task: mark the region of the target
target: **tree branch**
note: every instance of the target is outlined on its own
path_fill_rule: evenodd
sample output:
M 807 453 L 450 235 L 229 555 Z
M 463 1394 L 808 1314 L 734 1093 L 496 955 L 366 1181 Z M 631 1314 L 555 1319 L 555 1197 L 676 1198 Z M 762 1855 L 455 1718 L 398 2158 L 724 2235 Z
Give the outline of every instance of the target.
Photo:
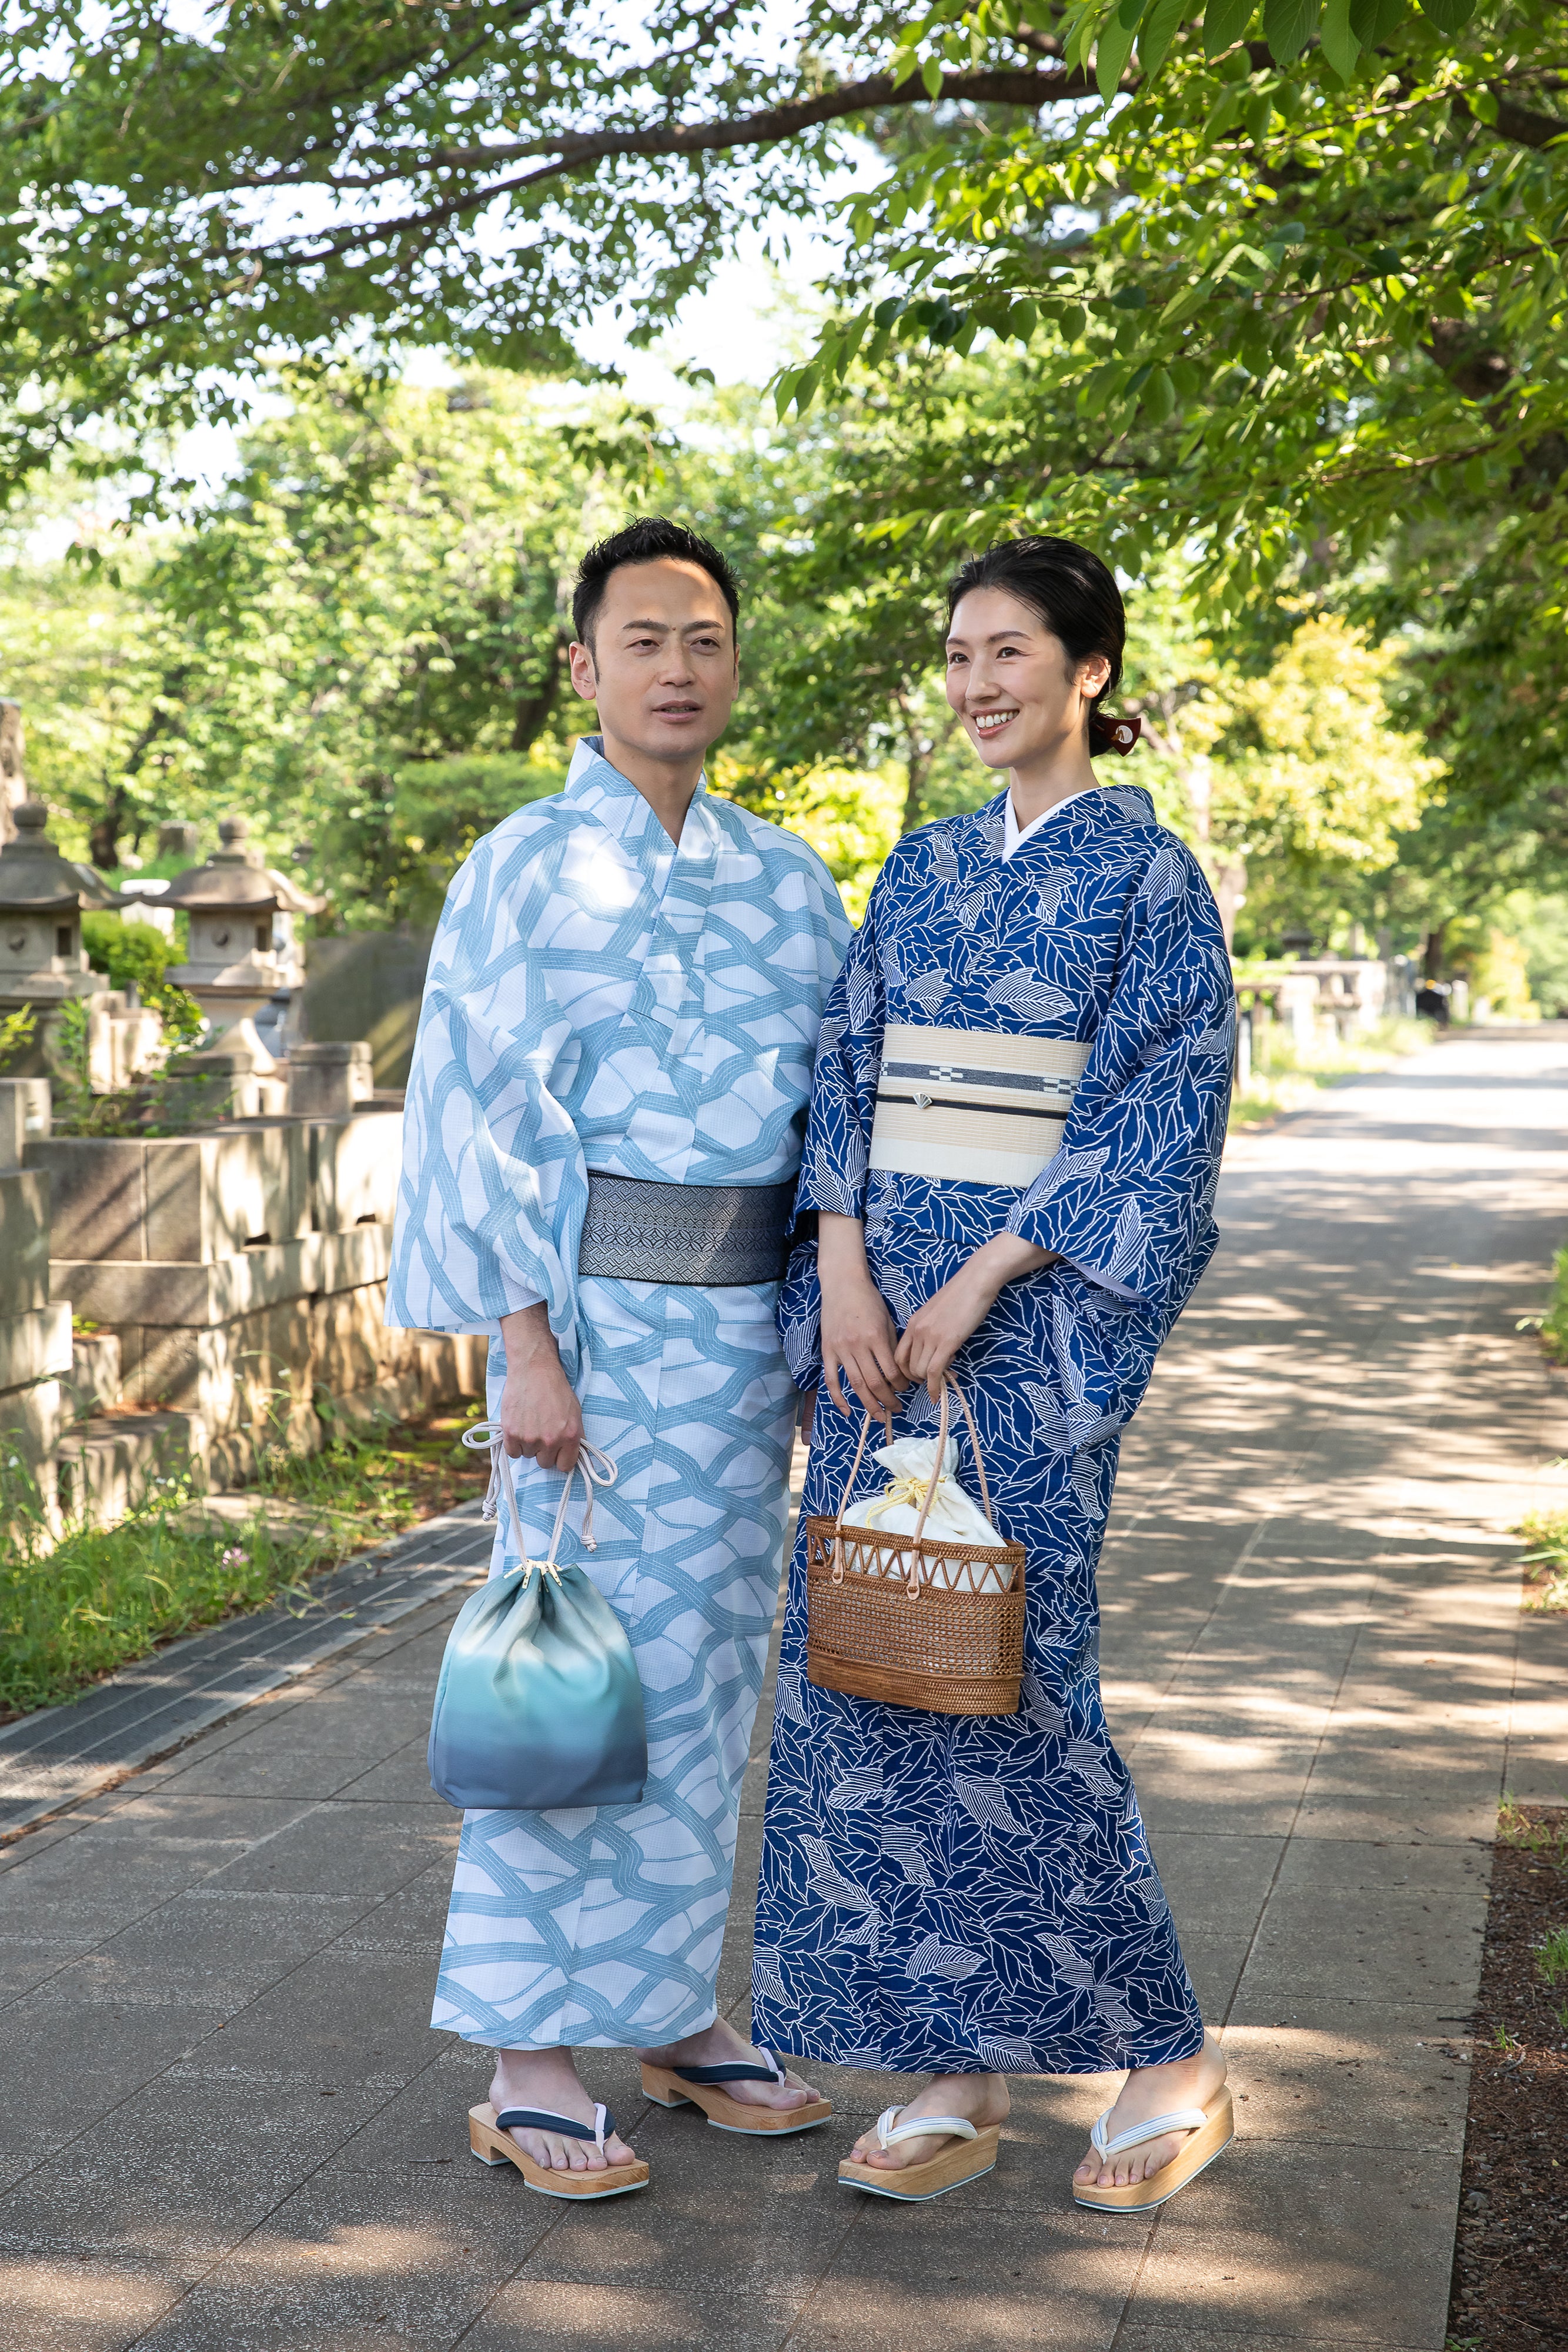
M 1498 109 L 1496 122 L 1484 123 L 1461 96 L 1454 101 L 1456 112 L 1512 143 L 1539 150 L 1568 135 L 1568 121 L 1520 104 L 1493 85 L 1492 91 Z
M 692 156 L 714 151 L 775 144 L 834 120 L 888 108 L 960 101 L 1015 105 L 1035 110 L 1061 100 L 1093 96 L 1097 86 L 1082 71 L 1003 69 L 945 74 L 934 100 L 917 75 L 896 85 L 885 73 L 747 115 L 708 122 L 665 124 L 644 130 L 609 130 L 464 148 L 440 149 L 397 160 L 380 173 L 287 176 L 319 185 L 359 189 L 436 170 L 488 172 L 500 163 L 532 157 L 551 157 L 539 170 L 460 192 L 443 203 L 390 222 L 359 223 L 350 231 L 330 233 L 307 257 L 324 258 L 343 242 L 425 226 L 492 202 L 495 197 L 607 159 Z M 282 185 L 286 175 L 235 174 L 235 185 Z M 1134 88 L 1136 77 L 1127 76 L 1124 86 Z

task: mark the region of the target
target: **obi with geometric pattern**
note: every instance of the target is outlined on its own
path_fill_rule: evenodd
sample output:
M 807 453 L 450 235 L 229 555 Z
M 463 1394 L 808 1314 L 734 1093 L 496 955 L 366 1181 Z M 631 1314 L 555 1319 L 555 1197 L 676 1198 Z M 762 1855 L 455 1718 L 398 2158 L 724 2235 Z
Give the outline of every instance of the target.
M 1091 1044 L 1014 1034 L 888 1024 L 885 1035 L 869 1158 L 869 1167 L 933 1179 L 1024 1188 L 1033 1183 L 1057 1152 L 1078 1082 L 1090 1058 Z
M 580 1276 L 684 1286 L 719 1287 L 751 1286 L 781 1280 L 793 1214 L 795 1181 L 758 1186 L 700 1186 L 629 1178 L 589 1171 L 589 1198 L 577 1262 Z

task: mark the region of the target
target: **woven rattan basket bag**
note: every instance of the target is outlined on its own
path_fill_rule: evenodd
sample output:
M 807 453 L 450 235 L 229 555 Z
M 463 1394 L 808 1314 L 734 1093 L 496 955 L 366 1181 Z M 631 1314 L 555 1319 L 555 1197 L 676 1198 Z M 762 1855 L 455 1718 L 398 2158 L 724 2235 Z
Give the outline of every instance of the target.
M 968 1403 L 955 1381 L 944 1384 L 933 1473 L 915 1534 L 845 1523 L 872 1421 L 867 1413 L 837 1518 L 807 1517 L 808 1677 L 815 1686 L 956 1717 L 1008 1715 L 1018 1711 L 1023 1660 L 1025 1554 L 1022 1546 L 968 1543 L 925 1536 L 924 1529 L 941 1471 L 948 1431 L 950 1396 L 956 1395 L 969 1429 L 985 1517 L 992 1516 L 978 1436 Z M 965 1588 L 990 1570 L 985 1580 L 1001 1589 L 979 1591 Z

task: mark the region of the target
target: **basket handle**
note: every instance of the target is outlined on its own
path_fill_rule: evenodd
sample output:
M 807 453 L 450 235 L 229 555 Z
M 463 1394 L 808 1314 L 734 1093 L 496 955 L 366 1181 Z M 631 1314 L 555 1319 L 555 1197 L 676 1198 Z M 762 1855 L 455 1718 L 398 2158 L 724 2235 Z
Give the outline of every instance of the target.
M 915 1598 L 923 1589 L 920 1578 L 921 1555 L 918 1548 L 942 1474 L 950 1418 L 950 1396 L 956 1396 L 968 1428 L 985 1518 L 992 1520 L 990 1500 L 977 1428 L 968 1401 L 956 1381 L 949 1374 L 944 1376 L 933 1469 L 912 1541 L 911 1568 L 906 1590 Z M 843 1516 L 848 1507 L 863 1455 L 871 1421 L 869 1410 L 863 1412 L 861 1434 L 835 1522 L 833 1552 L 835 1582 L 841 1582 L 844 1572 Z M 891 1413 L 883 1415 L 884 1429 L 891 1443 Z
M 616 1462 L 585 1438 L 580 1439 L 576 1463 L 565 1475 L 546 1560 L 536 1564 L 559 1582 L 557 1555 L 571 1489 L 573 1470 L 581 1471 L 586 1498 L 581 1539 L 591 1552 L 598 1549 L 592 1528 L 594 1487 L 614 1485 L 619 1473 Z M 521 1530 L 510 1459 L 507 1454 L 500 1423 L 479 1421 L 463 1432 L 462 1444 L 472 1450 L 489 1450 L 492 1475 L 484 1507 L 484 1517 L 496 1517 L 497 1505 L 503 1498 L 509 1536 L 526 1570 L 531 1567 Z

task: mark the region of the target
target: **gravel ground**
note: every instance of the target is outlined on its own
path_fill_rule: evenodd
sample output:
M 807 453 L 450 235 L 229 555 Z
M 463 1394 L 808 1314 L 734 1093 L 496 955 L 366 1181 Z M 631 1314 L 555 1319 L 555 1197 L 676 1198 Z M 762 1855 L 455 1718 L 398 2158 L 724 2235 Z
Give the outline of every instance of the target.
M 1474 2021 L 1472 2074 L 1449 2326 L 1452 2352 L 1521 2352 L 1521 2347 L 1568 2346 L 1568 1973 L 1546 1982 L 1541 1951 L 1553 1931 L 1568 1930 L 1568 1810 L 1506 1806 L 1495 1859 L 1479 1997 Z

